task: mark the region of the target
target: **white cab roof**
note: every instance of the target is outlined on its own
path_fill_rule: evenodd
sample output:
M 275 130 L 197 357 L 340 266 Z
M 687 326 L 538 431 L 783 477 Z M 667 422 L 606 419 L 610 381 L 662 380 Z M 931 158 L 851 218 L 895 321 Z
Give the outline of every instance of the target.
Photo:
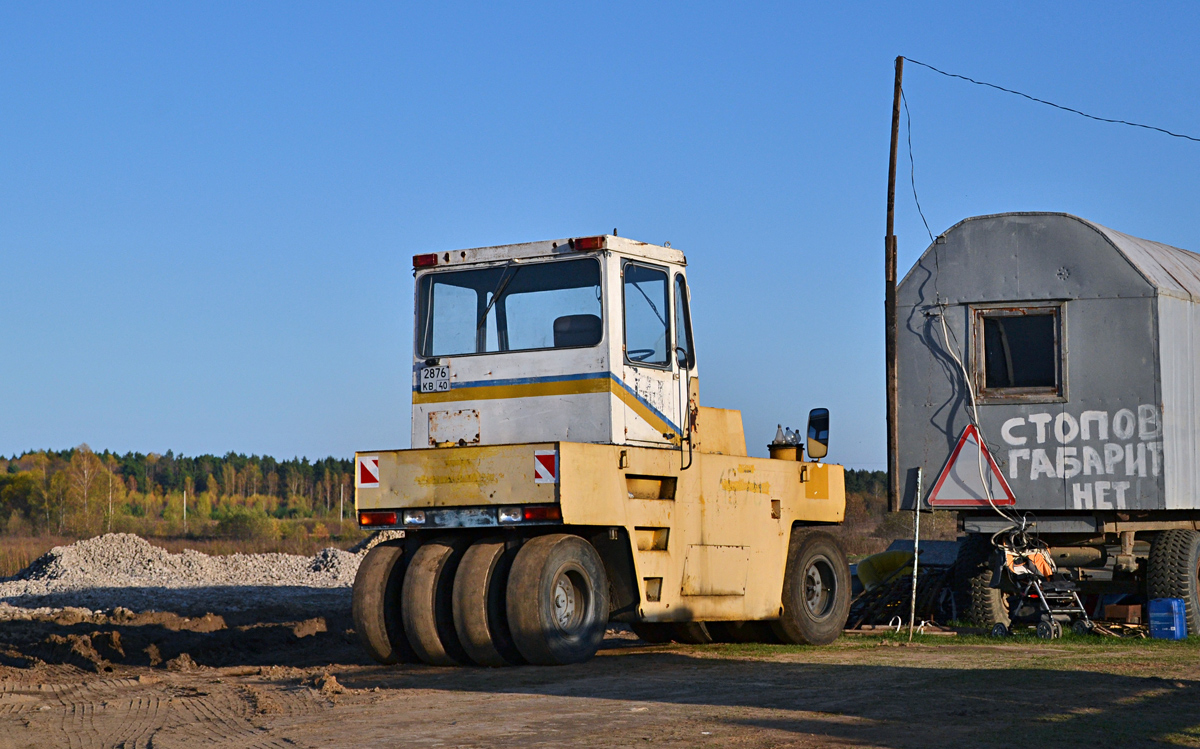
M 441 267 L 517 259 L 530 259 L 556 256 L 581 255 L 603 249 L 629 256 L 655 261 L 686 266 L 686 259 L 681 250 L 642 242 L 609 234 L 584 238 L 569 238 L 439 252 L 437 267 Z M 576 250 L 574 246 L 576 239 L 600 240 L 594 249 Z

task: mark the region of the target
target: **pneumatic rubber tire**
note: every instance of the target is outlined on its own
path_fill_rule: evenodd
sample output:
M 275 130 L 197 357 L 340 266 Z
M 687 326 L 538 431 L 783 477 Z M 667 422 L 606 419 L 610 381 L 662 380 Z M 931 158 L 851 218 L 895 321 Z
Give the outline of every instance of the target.
M 466 538 L 450 536 L 424 543 L 412 557 L 404 580 L 402 600 L 402 615 L 405 632 L 412 647 L 422 662 L 437 666 L 471 665 L 471 661 L 459 640 L 454 626 L 452 604 L 452 589 L 457 566 L 470 540 Z
M 1187 529 L 1172 529 L 1159 533 L 1152 542 L 1148 561 L 1147 578 L 1147 598 L 1178 598 L 1184 601 L 1188 636 L 1200 635 L 1200 543 L 1200 532 Z
M 507 619 L 506 604 L 507 577 L 516 551 L 508 549 L 503 539 L 490 538 L 471 544 L 461 559 L 454 577 L 452 596 L 452 610 L 455 629 L 462 647 L 473 661 L 482 666 L 498 667 L 523 664 L 524 660 L 513 642 Z
M 994 548 L 989 537 L 981 534 L 970 534 L 960 544 L 954 567 L 954 580 L 955 588 L 965 606 L 965 618 L 971 623 L 984 628 L 990 628 L 997 623 L 1012 627 L 1007 597 L 1000 589 L 990 587 L 992 573 L 989 564 Z
M 352 589 L 352 616 L 356 634 L 372 659 L 382 664 L 415 663 L 419 660 L 404 631 L 401 610 L 401 594 L 408 560 L 400 543 L 382 543 L 371 549 L 365 556 L 359 566 Z
M 849 612 L 851 580 L 846 555 L 835 538 L 828 533 L 817 531 L 805 532 L 793 531 L 790 541 L 784 580 L 782 615 L 771 627 L 784 643 L 822 645 L 831 643 L 839 637 L 845 626 Z
M 507 587 L 507 610 L 510 629 L 517 648 L 528 662 L 539 665 L 557 665 L 583 662 L 591 658 L 598 649 L 604 636 L 609 614 L 608 581 L 602 560 L 591 544 L 579 537 L 566 534 L 552 534 L 531 539 L 522 546 L 513 563 Z

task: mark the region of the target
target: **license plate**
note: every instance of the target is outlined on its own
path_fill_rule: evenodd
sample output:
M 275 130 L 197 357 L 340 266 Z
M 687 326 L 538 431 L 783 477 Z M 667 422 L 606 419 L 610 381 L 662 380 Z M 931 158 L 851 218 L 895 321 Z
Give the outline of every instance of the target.
M 419 382 L 420 392 L 425 393 L 445 392 L 450 390 L 449 367 L 445 365 L 435 366 L 425 367 L 420 370 L 420 378 Z

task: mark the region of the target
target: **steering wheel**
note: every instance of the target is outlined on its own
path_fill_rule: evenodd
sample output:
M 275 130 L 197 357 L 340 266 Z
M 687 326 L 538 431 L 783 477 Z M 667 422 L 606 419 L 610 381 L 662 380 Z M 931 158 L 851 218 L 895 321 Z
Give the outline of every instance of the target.
M 644 362 L 649 357 L 657 352 L 653 349 L 635 349 L 626 352 L 627 357 L 631 360 L 640 362 Z

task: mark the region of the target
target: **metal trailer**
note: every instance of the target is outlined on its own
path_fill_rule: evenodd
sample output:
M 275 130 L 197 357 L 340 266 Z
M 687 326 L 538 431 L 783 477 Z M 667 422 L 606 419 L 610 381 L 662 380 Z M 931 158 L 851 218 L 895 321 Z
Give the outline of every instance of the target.
M 923 507 L 959 510 L 960 528 L 966 535 L 958 561 L 960 591 L 969 595 L 971 616 L 982 624 L 1007 623 L 1005 598 L 986 585 L 990 537 L 1021 515 L 1052 549 L 1055 562 L 1076 572 L 1084 592 L 1184 598 L 1191 632 L 1200 632 L 1197 577 L 1200 572 L 1200 363 L 1200 254 L 1130 236 L 1063 213 L 1011 213 L 967 218 L 937 237 L 898 286 L 898 459 L 902 509 L 914 509 L 917 468 L 924 466 Z M 977 427 L 994 465 L 971 437 L 970 426 Z
M 697 356 L 692 336 L 685 257 L 679 250 L 607 235 L 423 254 L 415 257 L 415 348 L 412 354 L 412 450 L 360 450 L 356 456 L 356 508 L 359 525 L 403 535 L 373 548 L 360 566 L 353 597 L 355 628 L 371 656 L 383 662 L 418 660 L 437 665 L 557 664 L 586 660 L 597 650 L 608 620 L 628 622 L 644 639 L 708 642 L 718 639 L 772 639 L 823 644 L 839 636 L 849 607 L 850 569 L 836 539 L 818 529 L 844 520 L 843 467 L 823 462 L 829 412 L 816 408 L 809 430 L 807 461 L 795 441 L 771 446 L 772 458 L 748 457 L 739 411 L 700 407 Z

